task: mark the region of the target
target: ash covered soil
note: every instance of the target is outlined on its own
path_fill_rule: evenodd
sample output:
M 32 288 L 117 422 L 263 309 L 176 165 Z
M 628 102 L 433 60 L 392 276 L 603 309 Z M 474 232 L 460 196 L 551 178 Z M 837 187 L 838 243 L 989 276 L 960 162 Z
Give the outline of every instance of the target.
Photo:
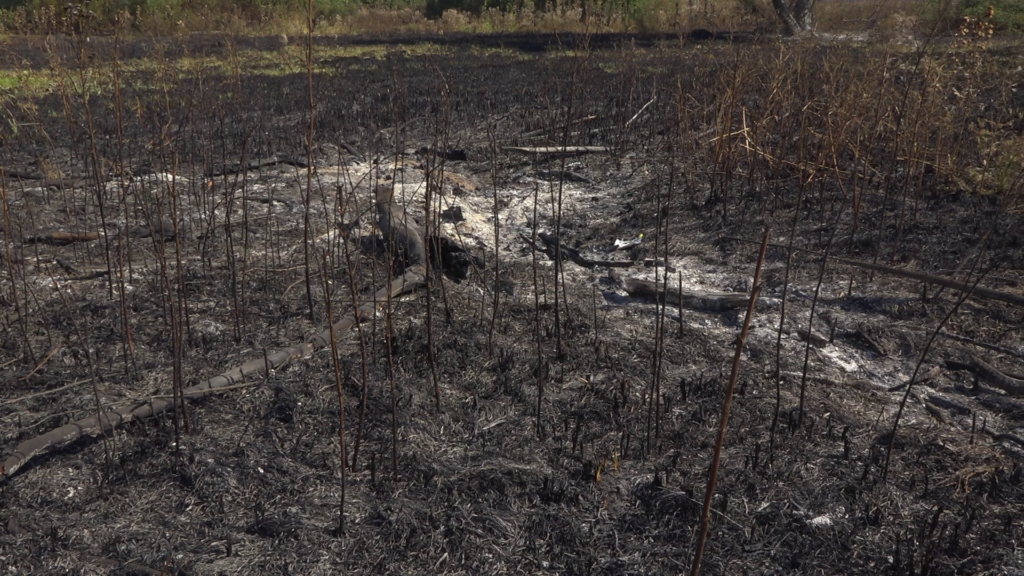
M 324 40 L 313 75 L 317 125 L 308 151 L 309 99 L 306 72 L 289 68 L 247 69 L 247 53 L 288 53 L 280 38 L 244 45 L 206 37 L 183 42 L 127 42 L 118 65 L 102 45 L 86 66 L 97 84 L 122 65 L 122 94 L 98 88 L 85 105 L 73 82 L 75 44 L 29 39 L 7 46 L 5 62 L 59 68 L 70 86 L 5 106 L 18 130 L 3 137 L 4 202 L 0 345 L 0 446 L 6 458 L 20 441 L 109 407 L 171 393 L 176 379 L 186 387 L 310 336 L 327 326 L 325 279 L 335 317 L 394 276 L 375 226 L 371 190 L 383 182 L 421 219 L 428 187 L 440 228 L 479 259 L 461 283 L 436 276 L 425 289 L 395 300 L 339 342 L 337 372 L 329 349 L 165 415 L 45 452 L 2 482 L 0 489 L 0 563 L 5 573 L 274 574 L 682 573 L 692 561 L 725 392 L 745 310 L 702 311 L 631 297 L 622 279 L 661 280 L 690 291 L 750 293 L 762 230 L 772 227 L 761 292 L 741 360 L 703 562 L 704 573 L 1023 574 L 1024 402 L 963 368 L 976 356 L 1012 377 L 1024 373 L 1021 306 L 938 286 L 820 258 L 821 253 L 964 281 L 1021 298 L 1023 210 L 998 196 L 964 193 L 932 170 L 871 168 L 872 158 L 898 157 L 866 142 L 834 169 L 820 167 L 822 131 L 746 138 L 758 125 L 740 112 L 770 99 L 773 83 L 730 101 L 724 87 L 750 54 L 801 49 L 813 65 L 838 48 L 764 45 L 610 42 L 587 49 L 483 44 L 383 43 L 379 53 L 350 55 Z M 628 268 L 555 263 L 535 233 L 559 233 L 563 244 L 591 257 L 633 261 Z M 771 113 L 782 118 L 828 99 L 810 79 L 793 78 L 804 99 Z M 508 146 L 607 146 L 605 152 L 573 155 L 521 153 Z M 98 233 L 93 240 L 56 245 L 52 232 Z M 345 461 L 339 446 L 339 380 L 344 399 Z M 813 321 L 813 330 L 828 341 L 810 346 L 797 335 Z M 869 48 L 845 48 L 854 62 L 878 56 Z M 610 254 L 614 242 L 642 237 L 639 245 Z M 278 161 L 247 170 L 236 165 L 276 155 Z M 894 438 L 894 420 L 915 374 Z M 48 45 L 49 63 L 31 60 Z M 34 176 L 65 180 L 45 187 Z

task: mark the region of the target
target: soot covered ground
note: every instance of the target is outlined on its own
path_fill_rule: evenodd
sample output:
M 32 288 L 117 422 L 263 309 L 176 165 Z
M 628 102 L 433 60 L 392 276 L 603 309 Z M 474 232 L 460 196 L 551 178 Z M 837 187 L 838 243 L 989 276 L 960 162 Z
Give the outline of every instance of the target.
M 718 107 L 713 86 L 744 55 L 765 46 L 600 45 L 547 52 L 469 43 L 409 53 L 405 40 L 372 57 L 335 55 L 316 62 L 314 146 L 305 150 L 309 103 L 305 73 L 197 66 L 182 72 L 167 63 L 208 52 L 230 61 L 231 46 L 198 38 L 165 51 L 165 64 L 147 68 L 158 41 L 125 45 L 123 94 L 98 89 L 86 107 L 56 90 L 9 109 L 24 129 L 5 140 L 5 170 L 68 177 L 88 175 L 98 157 L 104 182 L 65 190 L 8 178 L 5 196 L 0 432 L 5 457 L 23 439 L 111 405 L 170 392 L 177 357 L 185 386 L 317 332 L 327 320 L 323 278 L 329 276 L 333 315 L 351 308 L 350 281 L 361 296 L 381 287 L 391 273 L 375 239 L 369 193 L 377 182 L 392 182 L 419 215 L 428 179 L 445 208 L 462 212 L 442 227 L 487 263 L 462 283 L 435 280 L 430 292 L 403 297 L 338 344 L 348 468 L 343 478 L 335 368 L 329 352 L 293 362 L 270 377 L 193 403 L 179 424 L 169 414 L 49 452 L 6 480 L 0 490 L 0 562 L 9 573 L 274 574 L 682 573 L 690 567 L 728 373 L 743 314 L 662 307 L 627 295 L 622 277 L 656 278 L 667 255 L 670 282 L 690 290 L 745 292 L 751 288 L 757 245 L 765 224 L 783 246 L 797 210 L 796 246 L 871 261 L 876 237 L 853 230 L 825 183 L 798 202 L 792 165 L 776 167 L 769 190 L 713 155 L 717 111 L 679 118 L 676 95 Z M 1021 308 L 971 297 L 950 319 L 933 344 L 907 404 L 885 473 L 890 430 L 903 390 L 936 327 L 961 295 L 908 280 L 829 263 L 819 279 L 820 257 L 798 252 L 788 273 L 787 322 L 778 338 L 787 255 L 777 246 L 767 253 L 762 297 L 744 350 L 703 565 L 707 573 L 1023 574 L 1022 531 L 1022 403 L 944 365 L 980 354 L 1008 373 L 1022 372 Z M 1022 217 L 996 200 L 948 191 L 929 179 L 930 193 L 914 203 L 914 221 L 899 219 L 900 204 L 874 182 L 862 189 L 865 222 L 882 219 L 883 261 L 936 273 L 1001 262 L 982 285 L 1020 295 Z M 566 244 L 593 253 L 644 234 L 629 269 L 585 268 L 568 261 L 557 281 L 552 259 L 530 246 L 534 232 L 559 230 Z M 609 146 L 607 153 L 569 157 L 522 154 L 503 147 L 564 144 Z M 313 161 L 316 171 L 281 163 L 226 174 L 224 167 L 274 154 Z M 57 246 L 32 239 L 53 231 L 99 231 L 99 240 Z M 827 345 L 808 348 L 796 333 L 809 322 L 812 303 Z M 174 238 L 130 232 L 170 218 L 178 223 Z M 468 160 L 442 162 L 422 149 L 465 149 Z M 40 67 L 74 63 L 68 42 Z M 38 46 L 25 39 L 8 56 L 30 60 Z M 114 60 L 97 48 L 97 79 Z M 240 54 L 283 47 L 240 42 Z M 312 254 L 307 292 L 304 241 Z M 855 335 L 859 331 L 881 346 L 883 355 Z M 798 415 L 805 362 L 804 419 Z

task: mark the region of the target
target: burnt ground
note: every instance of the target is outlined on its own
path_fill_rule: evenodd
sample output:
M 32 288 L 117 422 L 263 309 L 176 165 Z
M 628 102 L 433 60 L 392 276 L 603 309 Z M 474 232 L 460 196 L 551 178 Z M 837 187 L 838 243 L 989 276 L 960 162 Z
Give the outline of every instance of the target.
M 1021 181 L 983 194 L 931 162 L 911 163 L 876 125 L 876 141 L 847 139 L 831 157 L 815 122 L 853 81 L 832 90 L 819 82 L 837 50 L 851 70 L 876 66 L 872 47 L 653 43 L 591 52 L 449 46 L 419 54 L 389 49 L 374 57 L 335 55 L 317 62 L 315 145 L 304 147 L 309 106 L 305 73 L 199 64 L 180 73 L 172 63 L 204 45 L 197 39 L 153 70 L 126 55 L 120 110 L 112 89 L 91 94 L 88 111 L 72 87 L 4 104 L 9 126 L 0 163 L 9 174 L 89 179 L 76 188 L 41 187 L 38 180 L 9 177 L 4 186 L 0 429 L 4 458 L 23 440 L 111 405 L 171 392 L 175 379 L 187 386 L 318 331 L 327 323 L 322 263 L 328 263 L 333 315 L 351 308 L 350 284 L 363 295 L 385 284 L 389 271 L 368 211 L 373 184 L 394 181 L 414 213 L 422 214 L 427 179 L 441 208 L 463 213 L 440 224 L 486 264 L 460 283 L 435 278 L 431 290 L 404 297 L 338 343 L 348 469 L 343 477 L 335 367 L 328 351 L 294 362 L 265 379 L 191 403 L 184 415 L 166 415 L 46 452 L 0 486 L 0 562 L 9 573 L 251 574 L 256 573 L 683 573 L 691 565 L 717 429 L 743 311 L 710 312 L 659 306 L 627 295 L 621 277 L 657 278 L 667 255 L 670 284 L 714 292 L 749 292 L 762 230 L 771 225 L 773 243 L 797 245 L 788 274 L 786 249 L 767 250 L 762 296 L 745 343 L 712 513 L 703 573 L 1022 574 L 1024 402 L 945 364 L 977 356 L 1009 373 L 1024 374 L 1021 307 L 948 289 L 820 259 L 821 252 L 964 280 L 1022 295 Z M 567 261 L 556 280 L 554 261 L 529 245 L 535 231 L 558 232 L 568 245 L 590 254 L 644 234 L 629 269 L 584 268 Z M 992 121 L 1019 137 L 1019 100 L 992 80 L 972 94 L 1000 105 L 970 108 L 971 122 Z M 515 153 L 504 146 L 608 145 L 608 153 L 563 157 Z M 770 74 L 745 62 L 789 51 L 811 77 Z M 224 174 L 224 167 L 274 154 L 313 160 L 314 172 L 286 163 Z M 33 240 L 52 232 L 101 232 L 97 240 L 58 245 Z M 809 348 L 795 333 L 812 320 L 830 342 Z M 114 59 L 101 54 L 88 71 L 100 86 Z M 924 358 L 893 438 L 892 431 L 906 383 Z M 796 101 L 761 109 L 791 80 Z M 423 148 L 465 150 L 467 161 L 416 153 Z M 938 150 L 951 141 L 947 133 L 922 131 L 921 141 Z M 138 230 L 163 221 L 177 234 L 144 237 Z M 27 40 L 4 53 L 14 63 L 38 46 Z M 917 86 L 898 73 L 878 91 Z M 745 69 L 744 92 L 725 89 Z M 75 62 L 57 47 L 48 62 Z M 893 68 L 911 74 L 898 55 Z

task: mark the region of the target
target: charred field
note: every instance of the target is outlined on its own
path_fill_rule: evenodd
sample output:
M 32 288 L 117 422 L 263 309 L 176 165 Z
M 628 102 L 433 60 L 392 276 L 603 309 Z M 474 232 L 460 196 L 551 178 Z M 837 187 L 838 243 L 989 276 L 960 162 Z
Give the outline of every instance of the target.
M 732 401 L 701 570 L 708 574 L 1024 574 L 1024 329 L 1024 101 L 1019 47 L 967 38 L 911 46 L 745 38 L 699 42 L 662 36 L 387 38 L 244 38 L 194 35 L 175 39 L 8 38 L 0 50 L 1 142 L 0 385 L 0 565 L 12 574 L 426 574 L 672 574 L 691 570 L 725 400 Z M 128 405 L 153 405 L 234 367 L 308 340 L 402 273 L 376 228 L 373 189 L 387 184 L 421 225 L 470 251 L 472 264 L 461 281 L 431 272 L 427 288 L 387 299 L 337 343 L 159 414 L 91 432 L 17 460 L 19 445 L 41 434 Z M 635 279 L 702 299 L 648 300 L 629 288 Z M 760 291 L 743 340 L 747 306 L 707 306 L 700 302 L 748 295 Z M 753 280 L 764 230 L 770 229 L 758 287 Z M 742 345 L 734 393 L 727 394 L 737 344 Z

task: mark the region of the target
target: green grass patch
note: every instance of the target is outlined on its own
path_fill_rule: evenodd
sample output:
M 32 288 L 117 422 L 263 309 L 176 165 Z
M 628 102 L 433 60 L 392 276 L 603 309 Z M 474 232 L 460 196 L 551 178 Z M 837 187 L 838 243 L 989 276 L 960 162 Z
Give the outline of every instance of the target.
M 120 65 L 121 85 L 136 89 L 158 89 L 190 78 L 203 77 L 225 77 L 258 75 L 276 77 L 306 73 L 305 45 L 300 41 L 275 50 L 244 50 L 230 53 L 226 56 L 190 56 L 168 59 L 159 54 L 152 57 L 121 60 Z M 91 94 L 111 94 L 114 87 L 113 64 L 108 61 L 89 65 L 80 73 L 76 63 L 53 61 L 48 68 L 33 70 L 17 67 L 0 69 L 0 93 L 13 98 L 35 97 L 51 92 L 64 90 L 73 95 L 79 95 L 83 92 L 82 81 L 84 77 L 86 91 Z M 313 56 L 313 70 L 315 74 L 342 74 L 348 69 L 367 66 L 360 61 L 379 61 L 396 54 L 408 57 L 420 57 L 450 53 L 452 48 L 435 43 L 420 43 L 402 46 L 380 44 L 351 46 L 315 46 Z M 488 53 L 504 53 L 497 49 L 487 49 Z
M 997 32 L 1016 33 L 1024 32 L 1024 1 L 1020 0 L 962 0 L 960 7 L 960 16 L 966 16 L 978 20 L 986 19 L 990 22 Z M 992 17 L 988 18 L 989 6 L 992 6 Z
M 48 92 L 55 84 L 52 73 L 48 71 L 9 70 L 0 70 L 0 92 L 16 96 L 37 96 Z

